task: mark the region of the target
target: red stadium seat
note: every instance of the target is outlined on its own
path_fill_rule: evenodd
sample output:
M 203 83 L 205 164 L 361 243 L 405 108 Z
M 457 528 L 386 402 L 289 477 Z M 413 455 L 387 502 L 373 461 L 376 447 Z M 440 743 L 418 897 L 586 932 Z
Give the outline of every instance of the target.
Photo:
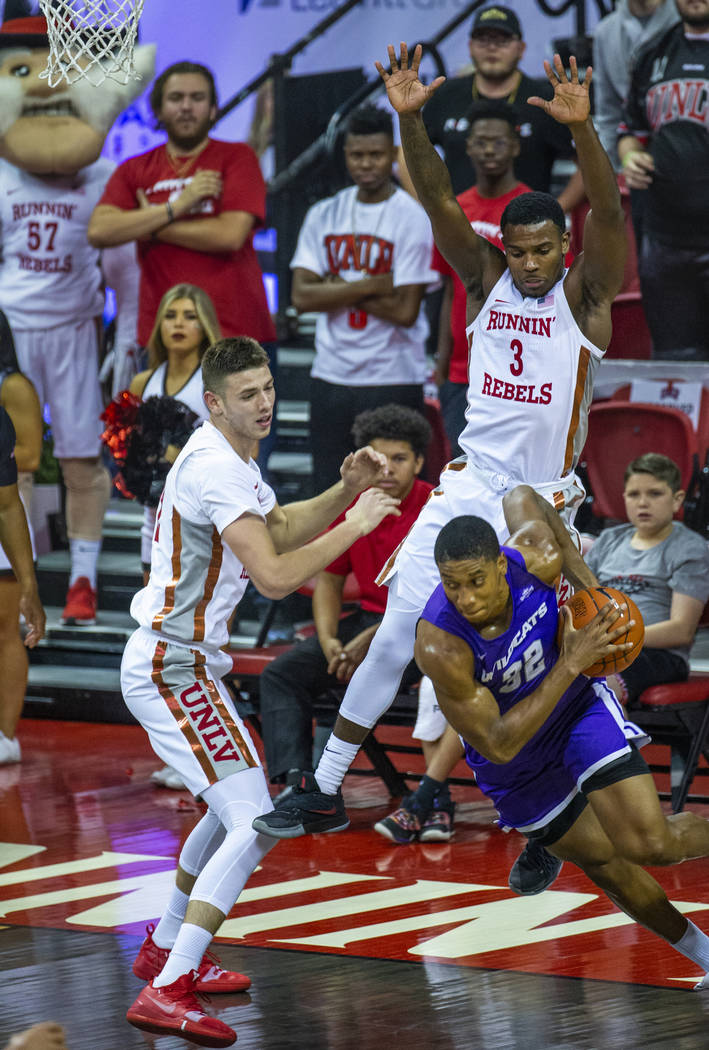
M 591 404 L 587 441 L 581 458 L 586 464 L 587 475 L 593 496 L 593 509 L 596 516 L 620 520 L 625 520 L 625 510 L 622 496 L 624 471 L 630 461 L 650 451 L 664 454 L 674 460 L 679 467 L 683 486 L 687 485 L 691 477 L 697 446 L 696 436 L 689 417 L 677 409 L 643 403 L 612 401 Z
M 628 711 L 630 719 L 651 735 L 653 743 L 670 746 L 676 762 L 680 757 L 682 765 L 682 776 L 679 784 L 672 786 L 669 795 L 662 793 L 660 797 L 670 797 L 673 812 L 678 813 L 684 808 L 702 752 L 709 761 L 707 750 L 707 733 L 709 729 L 709 676 L 691 675 L 686 682 L 657 685 L 646 690 L 639 696 L 639 707 L 634 707 Z M 667 772 L 667 766 L 650 765 L 652 772 Z
M 432 429 L 432 437 L 426 454 L 425 473 L 425 479 L 432 484 L 437 484 L 442 470 L 452 457 L 450 444 L 444 428 L 440 404 L 437 398 L 425 397 L 425 415 Z
M 612 337 L 606 353 L 607 359 L 650 359 L 652 355 L 652 339 L 646 320 L 639 292 L 621 292 L 613 302 L 611 307 Z

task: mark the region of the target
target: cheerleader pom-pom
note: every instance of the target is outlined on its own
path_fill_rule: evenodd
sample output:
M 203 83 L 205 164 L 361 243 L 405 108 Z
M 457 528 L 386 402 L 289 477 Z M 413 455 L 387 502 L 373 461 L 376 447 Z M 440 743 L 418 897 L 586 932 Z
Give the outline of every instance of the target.
M 142 401 L 128 390 L 124 390 L 115 397 L 108 405 L 100 417 L 107 424 L 101 436 L 102 442 L 106 445 L 115 461 L 120 465 L 124 463 L 127 455 L 130 436 L 137 423 L 138 413 Z

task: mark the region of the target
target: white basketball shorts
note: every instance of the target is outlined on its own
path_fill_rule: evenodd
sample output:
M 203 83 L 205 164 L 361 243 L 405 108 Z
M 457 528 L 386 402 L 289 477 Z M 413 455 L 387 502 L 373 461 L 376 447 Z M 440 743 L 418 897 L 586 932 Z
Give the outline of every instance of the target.
M 462 515 L 475 515 L 489 521 L 501 542 L 508 537 L 502 506 L 503 496 L 522 482 L 502 475 L 491 473 L 461 458 L 448 464 L 441 474 L 439 485 L 432 493 L 403 542 L 393 554 L 377 578 L 379 584 L 390 584 L 395 576 L 397 592 L 401 597 L 422 609 L 440 580 L 433 554 L 436 539 L 442 527 L 453 518 Z M 574 536 L 573 517 L 585 494 L 584 488 L 573 473 L 567 479 L 531 486 L 557 508 L 567 528 Z
M 100 436 L 104 427 L 99 417 L 104 408 L 98 379 L 99 359 L 99 327 L 96 318 L 40 330 L 18 330 L 13 333 L 20 370 L 33 382 L 42 405 L 49 404 L 54 451 L 57 458 L 93 458 L 99 454 L 101 447 Z
M 130 638 L 125 649 L 121 666 L 121 687 L 126 705 L 148 734 L 152 748 L 162 761 L 176 769 L 192 793 L 197 796 L 209 786 L 238 772 L 261 765 L 249 733 L 236 711 L 232 700 L 221 678 L 232 667 L 231 658 L 221 652 L 210 654 L 170 642 L 142 626 Z

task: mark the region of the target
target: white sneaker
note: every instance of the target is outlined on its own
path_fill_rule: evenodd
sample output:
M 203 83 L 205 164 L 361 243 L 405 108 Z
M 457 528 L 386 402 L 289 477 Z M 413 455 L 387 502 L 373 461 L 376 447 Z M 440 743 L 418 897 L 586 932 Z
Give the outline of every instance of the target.
M 21 760 L 21 750 L 18 738 L 9 738 L 0 732 L 0 765 L 19 763 Z
M 177 771 L 173 767 L 165 766 L 163 768 L 155 771 L 151 775 L 150 780 L 154 784 L 176 790 L 185 790 L 186 786 Z

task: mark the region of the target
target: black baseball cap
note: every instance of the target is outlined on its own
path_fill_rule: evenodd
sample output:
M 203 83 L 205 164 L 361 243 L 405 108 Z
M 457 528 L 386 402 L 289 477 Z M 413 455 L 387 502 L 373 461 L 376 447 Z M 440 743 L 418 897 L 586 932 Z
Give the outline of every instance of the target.
M 479 32 L 490 30 L 500 31 L 516 37 L 522 38 L 521 26 L 515 12 L 504 6 L 493 5 L 477 10 L 471 27 L 470 36 L 474 36 Z

